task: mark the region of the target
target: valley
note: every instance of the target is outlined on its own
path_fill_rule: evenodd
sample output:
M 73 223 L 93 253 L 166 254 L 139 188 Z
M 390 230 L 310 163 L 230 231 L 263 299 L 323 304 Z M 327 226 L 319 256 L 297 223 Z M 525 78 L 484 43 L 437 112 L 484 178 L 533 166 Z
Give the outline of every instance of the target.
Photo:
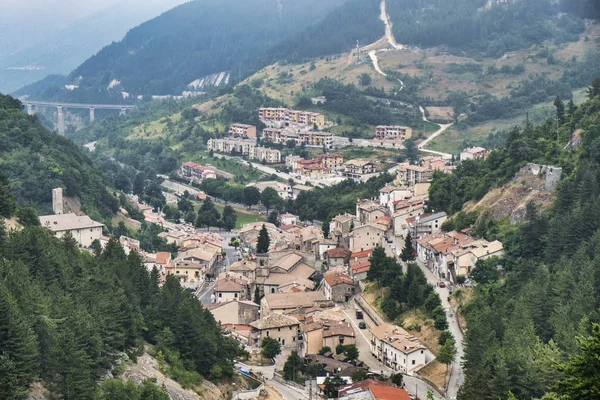
M 147 20 L 64 75 L 52 75 L 0 97 L 0 328 L 0 398 L 20 400 L 227 399 L 534 400 L 578 400 L 595 398 L 600 340 L 600 271 L 596 248 L 600 243 L 600 11 L 592 0 L 330 0 L 198 0 L 174 1 L 178 6 Z M 86 35 L 96 30 L 79 26 Z

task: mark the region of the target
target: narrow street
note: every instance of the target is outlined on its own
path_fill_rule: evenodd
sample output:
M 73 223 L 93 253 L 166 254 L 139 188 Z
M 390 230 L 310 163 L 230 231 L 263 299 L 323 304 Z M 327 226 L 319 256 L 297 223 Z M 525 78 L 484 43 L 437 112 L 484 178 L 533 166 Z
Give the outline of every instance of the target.
M 448 288 L 441 288 L 436 285 L 440 280 L 421 262 L 417 259 L 417 263 L 425 275 L 428 282 L 433 285 L 436 291 L 440 296 L 444 308 L 446 312 L 449 328 L 455 339 L 456 343 L 456 354 L 455 359 L 451 367 L 451 373 L 448 385 L 448 399 L 455 399 L 460 388 L 464 381 L 464 373 L 461 365 L 462 359 L 464 353 L 463 336 L 458 324 L 458 320 L 448 301 L 449 293 Z
M 387 376 L 395 372 L 393 370 L 382 363 L 371 353 L 371 347 L 370 334 L 368 328 L 375 326 L 375 324 L 366 313 L 363 313 L 364 319 L 359 321 L 356 317 L 355 309 L 360 308 L 353 300 L 345 305 L 344 313 L 348 320 L 352 325 L 356 334 L 356 345 L 359 351 L 359 359 L 365 362 L 372 372 L 384 374 Z M 424 398 L 428 390 L 434 391 L 434 399 L 439 400 L 443 399 L 429 384 L 413 376 L 407 375 L 403 375 L 403 380 L 406 390 L 411 394 L 416 395 L 418 394 L 420 398 Z M 362 320 L 367 324 L 367 329 L 360 329 L 358 325 Z

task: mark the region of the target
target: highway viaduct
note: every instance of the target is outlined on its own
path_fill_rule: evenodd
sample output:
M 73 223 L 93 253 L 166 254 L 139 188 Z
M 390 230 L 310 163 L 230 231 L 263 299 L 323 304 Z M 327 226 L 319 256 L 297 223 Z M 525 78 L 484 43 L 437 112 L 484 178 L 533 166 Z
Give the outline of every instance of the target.
M 124 115 L 126 111 L 135 108 L 131 105 L 121 105 L 99 104 L 66 103 L 35 101 L 26 100 L 21 102 L 27 107 L 27 112 L 29 115 L 33 115 L 37 107 L 54 107 L 57 109 L 58 121 L 58 133 L 64 136 L 65 132 L 64 109 L 66 108 L 85 109 L 89 109 L 90 115 L 90 122 L 94 121 L 95 115 L 95 110 L 119 110 L 120 115 Z

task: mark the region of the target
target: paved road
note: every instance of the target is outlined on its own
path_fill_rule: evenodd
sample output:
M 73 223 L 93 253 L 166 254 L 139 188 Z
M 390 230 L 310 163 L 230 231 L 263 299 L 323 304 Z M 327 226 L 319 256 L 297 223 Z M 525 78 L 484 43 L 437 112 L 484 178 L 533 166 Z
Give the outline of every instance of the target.
M 256 366 L 251 366 L 240 363 L 236 363 L 235 366 L 238 369 L 242 368 L 253 372 L 262 374 L 266 379 L 266 384 L 270 386 L 280 393 L 284 400 L 304 400 L 309 399 L 309 395 L 308 391 L 300 389 L 294 386 L 283 383 L 273 379 L 275 366 L 262 367 Z
M 348 320 L 352 325 L 356 333 L 356 345 L 359 350 L 359 358 L 367 364 L 371 371 L 384 374 L 387 376 L 395 372 L 377 359 L 371 352 L 371 344 L 370 340 L 371 336 L 368 329 L 361 329 L 357 326 L 360 321 L 356 317 L 355 311 L 358 307 L 353 299 L 345 305 L 344 313 Z M 433 388 L 425 382 L 415 377 L 403 374 L 403 380 L 405 385 L 405 389 L 411 394 L 419 395 L 421 398 L 425 398 L 427 391 Z M 366 323 L 368 328 L 370 328 L 376 325 L 365 312 L 363 321 Z M 434 400 L 442 400 L 443 398 L 434 390 Z
M 192 195 L 196 195 L 197 193 L 201 193 L 200 191 L 192 187 L 193 186 L 186 185 L 168 180 L 164 180 L 161 185 L 166 188 L 173 191 L 179 195 L 183 194 L 186 190 Z
M 464 372 L 461 364 L 464 353 L 463 336 L 458 324 L 455 312 L 452 309 L 448 301 L 449 293 L 448 289 L 437 287 L 437 283 L 440 281 L 422 262 L 418 261 L 417 262 L 419 266 L 426 276 L 428 283 L 434 285 L 436 292 L 439 294 L 442 301 L 442 305 L 445 309 L 449 325 L 449 329 L 452 333 L 456 341 L 456 354 L 455 359 L 451 367 L 451 374 L 448 386 L 447 397 L 450 399 L 455 399 L 460 388 L 464 381 Z

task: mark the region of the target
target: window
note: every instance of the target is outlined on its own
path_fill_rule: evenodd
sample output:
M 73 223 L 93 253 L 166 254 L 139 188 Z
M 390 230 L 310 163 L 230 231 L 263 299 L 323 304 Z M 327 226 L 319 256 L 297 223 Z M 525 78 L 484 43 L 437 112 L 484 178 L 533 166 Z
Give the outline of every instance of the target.
M 222 297 L 222 293 L 219 293 L 219 297 L 221 298 Z
M 238 297 L 238 293 L 234 293 L 234 297 L 237 298 Z
M 285 339 L 284 339 L 282 340 L 281 341 L 282 345 L 285 345 Z
M 416 361 L 417 360 L 412 360 L 412 365 L 415 365 Z
M 423 352 L 425 351 L 421 350 L 421 354 L 425 353 Z
M 269 337 L 269 332 L 267 329 L 266 334 L 266 336 Z
M 278 328 L 278 332 L 282 331 L 281 330 L 281 328 Z

